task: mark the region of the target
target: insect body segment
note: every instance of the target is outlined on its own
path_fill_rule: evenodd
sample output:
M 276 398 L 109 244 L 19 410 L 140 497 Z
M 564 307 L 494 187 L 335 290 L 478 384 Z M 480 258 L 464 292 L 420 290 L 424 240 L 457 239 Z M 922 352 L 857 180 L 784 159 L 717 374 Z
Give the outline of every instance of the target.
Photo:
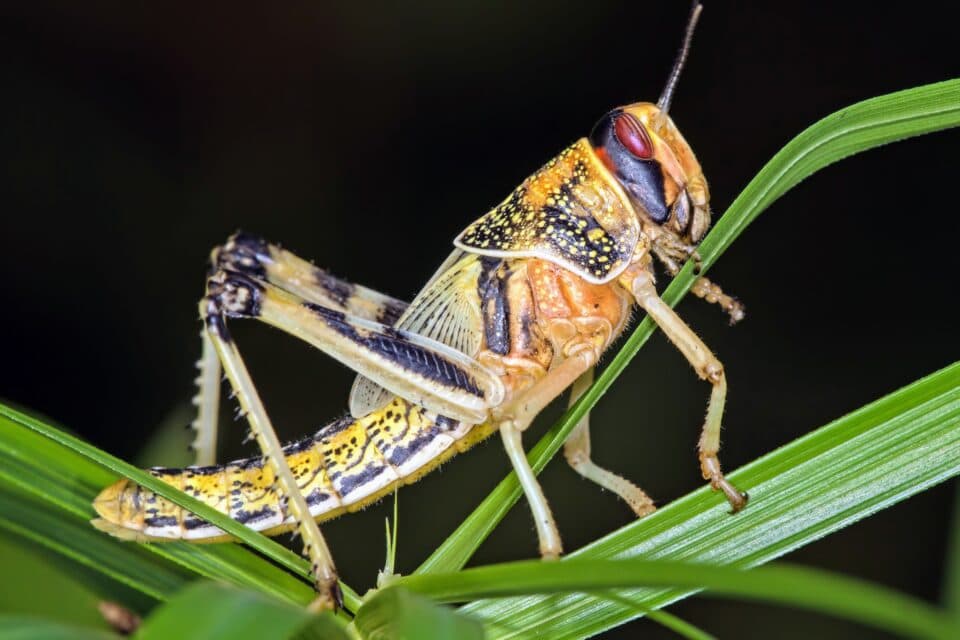
M 603 163 L 615 176 L 630 198 L 642 220 L 650 222 L 692 244 L 699 242 L 710 223 L 709 194 L 700 166 L 689 146 L 668 115 L 652 103 L 638 103 L 610 111 L 594 127 L 590 139 Z
M 465 229 L 454 242 L 467 252 L 500 257 L 537 257 L 555 261 L 592 282 L 606 282 L 627 267 L 640 236 L 640 225 L 622 189 L 603 166 L 588 142 L 583 138 L 566 149 L 518 187 L 503 203 Z
M 342 418 L 319 430 L 315 435 L 284 447 L 283 454 L 309 507 L 310 517 L 322 521 L 358 509 L 392 491 L 399 485 L 413 482 L 454 453 L 472 446 L 478 439 L 467 425 L 438 415 L 396 397 L 386 407 L 360 420 Z M 285 512 L 273 471 L 262 456 L 220 465 L 174 469 L 156 468 L 149 470 L 151 474 L 253 529 L 272 535 L 295 528 L 294 516 Z M 112 533 L 143 540 L 183 539 L 210 542 L 230 539 L 222 531 L 157 495 L 124 479 L 104 490 L 94 504 L 101 519 L 94 524 Z

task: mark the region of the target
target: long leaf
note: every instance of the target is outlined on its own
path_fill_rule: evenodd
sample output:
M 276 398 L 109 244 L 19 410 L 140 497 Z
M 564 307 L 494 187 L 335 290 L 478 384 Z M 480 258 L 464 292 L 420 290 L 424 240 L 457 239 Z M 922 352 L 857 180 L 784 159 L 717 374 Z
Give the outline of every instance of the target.
M 98 490 L 116 478 L 102 467 L 114 467 L 130 471 L 135 480 L 145 476 L 155 485 L 155 478 L 55 428 L 0 404 L 0 490 L 12 495 L 25 494 L 41 504 L 32 510 L 23 507 L 36 518 L 6 523 L 6 527 L 104 573 L 157 599 L 166 599 L 180 586 L 180 582 L 161 588 L 150 584 L 151 575 L 143 572 L 144 554 L 163 557 L 168 571 L 171 564 L 188 569 L 197 574 L 263 590 L 299 603 L 307 603 L 313 595 L 308 585 L 255 554 L 234 544 L 199 545 L 177 542 L 147 545 L 120 542 L 92 529 L 88 521 L 94 514 L 90 503 Z M 302 577 L 308 574 L 308 568 L 301 558 L 258 533 L 241 526 L 241 532 L 272 552 L 267 557 L 283 559 L 286 567 L 294 566 Z M 65 530 L 73 529 L 75 536 L 62 540 L 56 524 L 62 518 Z M 202 504 L 200 511 L 213 511 Z M 218 518 L 226 517 L 214 511 Z
M 354 621 L 354 625 L 363 638 L 374 640 L 401 640 L 421 638 L 454 638 L 458 640 L 484 640 L 484 630 L 481 624 L 459 613 L 455 609 L 438 604 L 422 596 L 410 592 L 402 588 L 391 588 L 380 591 L 362 605 Z
M 33 541 L 147 595 L 156 600 L 166 599 L 189 581 L 191 577 L 189 573 L 143 549 L 130 545 L 121 545 L 97 532 L 86 521 L 72 517 L 67 513 L 27 499 L 26 493 L 0 491 L 0 528 Z
M 756 217 L 787 191 L 809 175 L 847 156 L 895 141 L 960 125 L 960 80 L 951 80 L 893 93 L 860 102 L 825 117 L 798 135 L 769 161 L 730 206 L 698 248 L 704 270 L 708 269 Z M 509 474 L 416 571 L 451 571 L 462 567 L 520 497 L 521 493 L 515 474 Z M 575 425 L 600 399 L 652 334 L 656 326 L 648 317 L 644 319 L 591 387 L 532 449 L 528 457 L 535 472 L 539 473 L 556 453 Z M 674 307 L 689 290 L 695 280 L 692 265 L 687 264 L 664 291 L 661 298 Z
M 955 488 L 951 530 L 947 559 L 945 566 L 945 575 L 942 598 L 943 604 L 960 624 L 960 483 Z
M 16 615 L 0 615 L 0 636 L 5 640 L 119 640 L 121 636 L 104 631 L 65 624 L 51 621 Z
M 396 585 L 428 596 L 440 602 L 456 602 L 529 593 L 550 594 L 651 585 L 707 589 L 704 595 L 721 595 L 793 606 L 831 614 L 867 625 L 912 636 L 947 639 L 955 637 L 958 629 L 949 615 L 921 601 L 880 586 L 823 571 L 785 565 L 762 567 L 749 571 L 709 565 L 635 559 L 619 560 L 593 560 L 577 559 L 566 562 L 546 563 L 528 561 L 481 567 L 450 574 L 425 574 L 399 579 Z M 510 619 L 500 617 L 491 623 L 499 629 L 514 631 Z M 539 627 L 541 637 L 557 637 L 550 631 Z
M 754 500 L 751 507 L 733 517 L 707 488 L 700 489 L 570 555 L 571 560 L 639 557 L 749 567 L 760 565 L 818 539 L 960 473 L 960 362 L 929 376 L 766 455 L 732 474 L 739 486 L 747 488 Z M 551 638 L 578 638 L 588 636 L 640 616 L 643 609 L 656 609 L 693 593 L 690 589 L 637 589 L 619 593 L 640 610 L 607 598 L 579 595 L 546 598 L 537 596 L 470 603 L 462 609 L 508 631 L 491 637 L 524 637 L 535 631 Z
M 329 613 L 315 615 L 286 601 L 268 597 L 259 592 L 244 590 L 208 582 L 200 582 L 185 589 L 174 598 L 153 612 L 134 636 L 139 640 L 165 640 L 170 638 L 204 640 L 210 638 L 269 638 L 274 639 L 313 638 L 335 640 L 350 640 L 342 623 Z

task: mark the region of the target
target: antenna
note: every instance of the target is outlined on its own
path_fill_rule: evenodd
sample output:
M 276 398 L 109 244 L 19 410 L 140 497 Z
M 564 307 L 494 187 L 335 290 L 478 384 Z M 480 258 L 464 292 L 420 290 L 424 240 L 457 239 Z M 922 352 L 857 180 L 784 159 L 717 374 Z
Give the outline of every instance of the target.
M 682 45 L 678 53 L 666 85 L 657 103 L 657 107 L 665 114 L 669 109 L 673 94 L 681 72 L 684 66 L 690 47 L 693 34 L 703 7 L 699 0 L 694 0 L 692 6 L 688 20 Z

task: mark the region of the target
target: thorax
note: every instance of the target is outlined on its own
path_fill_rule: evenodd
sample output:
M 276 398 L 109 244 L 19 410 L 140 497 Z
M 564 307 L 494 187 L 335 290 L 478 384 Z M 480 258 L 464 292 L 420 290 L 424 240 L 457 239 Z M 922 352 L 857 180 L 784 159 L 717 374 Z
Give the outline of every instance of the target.
M 629 319 L 631 301 L 628 292 L 615 280 L 602 284 L 591 283 L 553 262 L 534 258 L 507 259 L 483 258 L 483 270 L 479 277 L 477 290 L 479 295 L 484 329 L 483 344 L 478 357 L 483 364 L 501 376 L 508 395 L 527 387 L 545 374 L 553 364 L 582 348 L 592 348 L 602 353 L 621 332 Z

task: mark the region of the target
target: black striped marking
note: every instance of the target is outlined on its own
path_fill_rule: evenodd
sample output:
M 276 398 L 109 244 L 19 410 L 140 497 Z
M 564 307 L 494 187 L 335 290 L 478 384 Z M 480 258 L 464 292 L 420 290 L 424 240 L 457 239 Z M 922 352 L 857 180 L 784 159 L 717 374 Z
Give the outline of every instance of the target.
M 484 394 L 470 374 L 457 365 L 429 350 L 408 341 L 406 332 L 391 328 L 385 328 L 380 332 L 370 332 L 362 336 L 347 319 L 344 313 L 304 301 L 303 306 L 309 309 L 327 324 L 330 328 L 366 350 L 396 364 L 409 371 L 449 388 L 455 388 L 481 398 Z

